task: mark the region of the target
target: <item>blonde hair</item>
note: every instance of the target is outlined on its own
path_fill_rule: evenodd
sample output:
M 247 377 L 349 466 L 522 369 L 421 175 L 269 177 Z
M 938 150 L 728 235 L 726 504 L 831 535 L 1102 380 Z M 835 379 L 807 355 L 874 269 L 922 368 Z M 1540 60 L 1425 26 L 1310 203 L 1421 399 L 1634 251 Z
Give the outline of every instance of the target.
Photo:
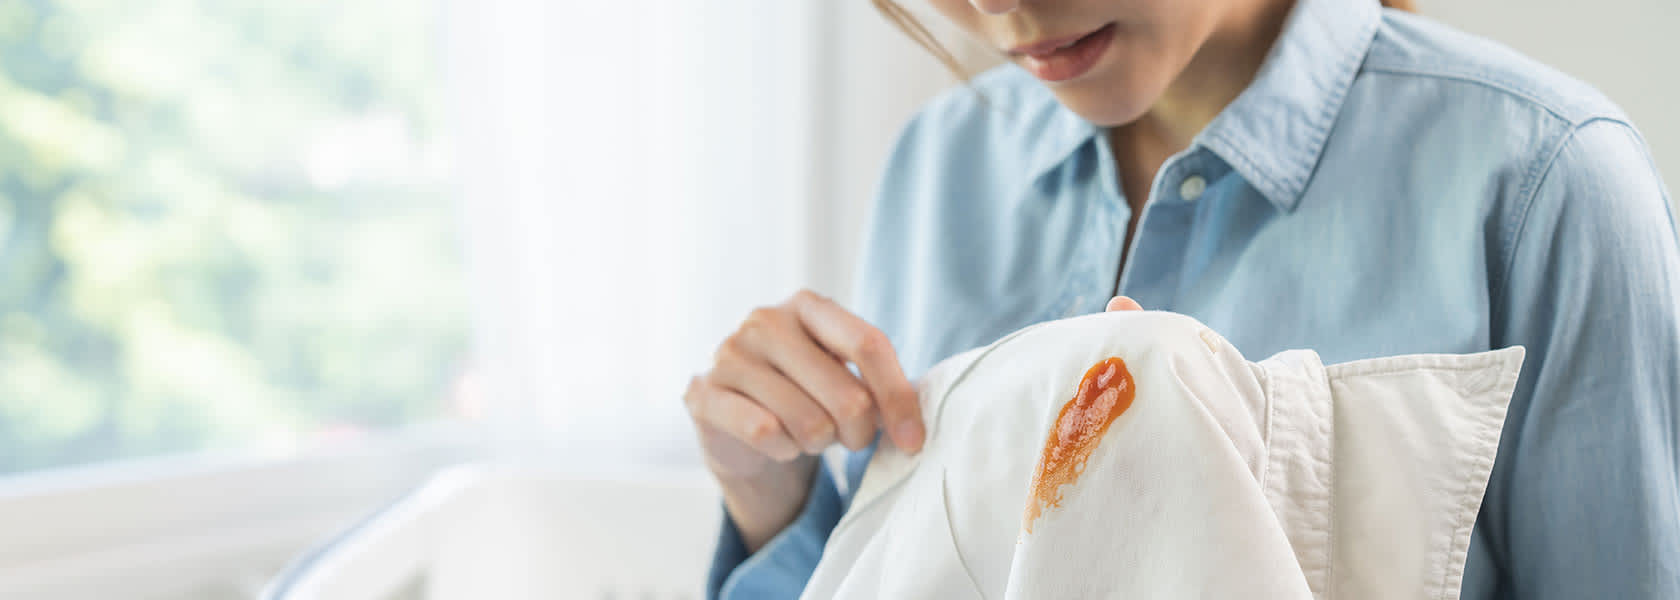
M 912 14 L 893 0 L 871 0 L 874 7 L 888 20 L 913 41 L 929 52 L 949 70 L 959 78 L 967 79 L 966 71 L 954 55 L 938 41 L 926 27 Z M 1415 12 L 1415 2 L 1411 0 L 1379 0 L 1384 7 L 1411 12 Z

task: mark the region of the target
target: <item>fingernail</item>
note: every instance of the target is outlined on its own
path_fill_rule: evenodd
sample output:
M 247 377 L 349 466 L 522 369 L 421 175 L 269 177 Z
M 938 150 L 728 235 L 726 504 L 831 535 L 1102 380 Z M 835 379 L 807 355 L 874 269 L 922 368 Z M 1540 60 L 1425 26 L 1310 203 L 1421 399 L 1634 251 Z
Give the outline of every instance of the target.
M 925 440 L 923 428 L 917 423 L 913 421 L 904 421 L 894 427 L 893 436 L 902 450 L 911 453 L 919 452 Z

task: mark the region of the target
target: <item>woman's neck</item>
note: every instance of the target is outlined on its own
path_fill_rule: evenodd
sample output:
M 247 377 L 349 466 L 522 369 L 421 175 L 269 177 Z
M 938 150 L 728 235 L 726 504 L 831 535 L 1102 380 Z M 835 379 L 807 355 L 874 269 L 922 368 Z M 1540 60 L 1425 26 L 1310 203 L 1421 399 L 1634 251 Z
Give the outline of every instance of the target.
M 1123 268 L 1156 174 L 1167 159 L 1188 147 L 1195 136 L 1205 127 L 1250 84 L 1282 29 L 1295 0 L 1256 0 L 1233 9 L 1158 101 L 1140 118 L 1130 123 L 1110 129 L 1108 135 L 1121 188 L 1132 214 L 1122 246 L 1121 264 Z M 1121 293 L 1116 273 L 1115 295 Z
M 1295 0 L 1255 0 L 1236 3 L 1176 80 L 1171 83 L 1157 102 L 1137 120 L 1111 129 L 1108 133 L 1124 192 L 1137 214 L 1145 201 L 1155 173 L 1168 158 L 1188 147 L 1195 136 L 1203 129 L 1253 81 L 1272 45 L 1280 34 Z

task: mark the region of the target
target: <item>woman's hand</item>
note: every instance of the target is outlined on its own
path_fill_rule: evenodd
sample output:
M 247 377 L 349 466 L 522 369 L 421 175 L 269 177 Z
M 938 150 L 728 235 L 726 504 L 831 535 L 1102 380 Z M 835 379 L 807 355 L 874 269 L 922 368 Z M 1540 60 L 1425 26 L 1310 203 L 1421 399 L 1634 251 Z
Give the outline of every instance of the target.
M 692 380 L 684 398 L 711 470 L 720 483 L 729 512 L 750 551 L 755 551 L 794 520 L 803 504 L 816 468 L 817 454 L 836 441 L 853 450 L 864 448 L 883 427 L 890 441 L 908 453 L 920 450 L 925 433 L 916 392 L 901 370 L 895 351 L 882 332 L 825 297 L 803 290 L 781 305 L 756 309 L 718 348 L 711 371 Z M 1124 296 L 1111 299 L 1106 310 L 1142 310 L 1138 303 Z M 847 363 L 858 366 L 859 377 L 848 370 Z
M 794 519 L 804 503 L 820 452 L 835 442 L 857 451 L 873 442 L 877 429 L 884 429 L 891 442 L 908 453 L 920 450 L 925 435 L 916 391 L 902 371 L 895 351 L 884 333 L 825 297 L 802 290 L 782 305 L 757 308 L 718 348 L 710 371 L 691 380 L 684 399 L 699 436 L 709 468 L 720 483 L 729 512 L 750 551 L 755 551 Z M 848 363 L 856 366 L 860 376 L 848 371 Z

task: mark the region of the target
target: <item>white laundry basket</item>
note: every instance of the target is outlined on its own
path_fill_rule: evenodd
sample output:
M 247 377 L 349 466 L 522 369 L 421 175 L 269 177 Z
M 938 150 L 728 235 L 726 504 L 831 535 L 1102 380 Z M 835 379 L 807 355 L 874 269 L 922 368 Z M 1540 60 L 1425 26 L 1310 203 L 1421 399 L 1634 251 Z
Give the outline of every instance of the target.
M 502 467 L 474 466 L 447 469 L 411 495 L 292 565 L 269 585 L 264 596 L 271 600 L 450 600 L 564 598 L 640 600 L 699 599 L 703 594 L 704 578 L 721 513 L 715 489 L 699 476 L 666 483 L 600 480 Z

